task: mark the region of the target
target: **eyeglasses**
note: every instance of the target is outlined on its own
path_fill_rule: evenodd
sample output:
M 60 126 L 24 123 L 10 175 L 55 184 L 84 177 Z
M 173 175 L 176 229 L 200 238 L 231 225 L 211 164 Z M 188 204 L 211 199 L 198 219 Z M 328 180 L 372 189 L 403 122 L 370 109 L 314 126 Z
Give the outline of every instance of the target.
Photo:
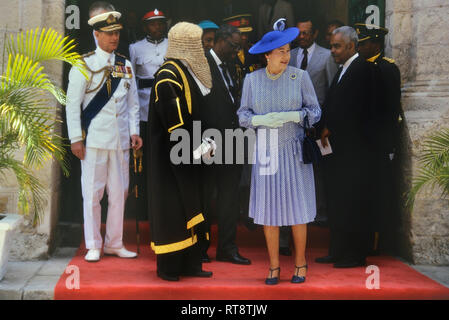
M 231 41 L 227 39 L 226 42 L 230 45 L 233 50 L 240 51 L 241 49 L 241 48 L 240 44 L 236 44 Z

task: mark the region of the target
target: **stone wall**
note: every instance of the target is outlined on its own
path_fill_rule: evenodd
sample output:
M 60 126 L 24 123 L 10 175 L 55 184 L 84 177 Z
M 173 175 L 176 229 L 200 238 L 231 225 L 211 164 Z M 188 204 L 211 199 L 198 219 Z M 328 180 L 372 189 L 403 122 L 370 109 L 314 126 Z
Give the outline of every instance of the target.
M 28 260 L 46 258 L 50 251 L 50 246 L 57 220 L 58 208 L 60 168 L 54 163 L 50 162 L 36 174 L 46 187 L 48 196 L 43 221 L 36 229 L 28 219 L 24 223 L 20 228 L 20 232 L 16 232 L 11 260 Z M 52 28 L 64 34 L 65 0 L 0 0 L 0 52 L 3 52 L 4 38 L 4 33 L 15 35 L 21 32 L 38 27 L 43 28 Z M 8 175 L 6 180 L 0 184 L 0 212 L 17 213 L 17 185 L 14 176 Z M 57 85 L 62 85 L 62 63 L 57 62 L 46 65 L 46 71 Z M 19 151 L 17 157 L 22 156 Z M 56 127 L 56 131 L 61 129 Z
M 410 186 L 412 177 L 416 175 L 419 168 L 417 164 L 417 158 L 421 151 L 423 139 L 440 128 L 448 127 L 449 119 L 449 56 L 447 52 L 449 45 L 449 37 L 439 30 L 446 30 L 449 26 L 449 2 L 445 0 L 387 0 L 387 7 L 386 12 L 387 26 L 391 31 L 388 39 L 387 54 L 395 59 L 401 70 L 403 85 L 403 103 L 408 131 L 404 133 L 403 150 L 407 156 L 404 162 L 403 191 L 407 191 Z M 402 255 L 417 264 L 431 264 L 440 265 L 449 264 L 449 200 L 441 199 L 439 191 L 431 192 L 427 190 L 418 196 L 413 209 L 404 208 L 401 234 L 398 238 L 401 248 Z

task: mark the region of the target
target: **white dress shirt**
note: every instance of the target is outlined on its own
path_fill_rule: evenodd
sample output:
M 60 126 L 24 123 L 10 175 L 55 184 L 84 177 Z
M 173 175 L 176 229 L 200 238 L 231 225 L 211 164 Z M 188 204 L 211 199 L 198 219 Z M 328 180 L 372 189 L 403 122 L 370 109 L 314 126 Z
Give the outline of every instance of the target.
M 164 62 L 164 58 L 168 47 L 168 39 L 164 39 L 162 42 L 157 44 L 149 42 L 145 37 L 144 39 L 133 44 L 129 47 L 131 63 L 136 75 L 136 82 L 140 79 L 155 79 L 154 75 Z M 148 122 L 149 104 L 151 92 L 151 88 L 145 88 L 139 89 L 138 87 L 138 92 L 140 107 L 140 121 Z
M 86 144 L 87 148 L 94 148 L 110 150 L 128 150 L 130 147 L 130 135 L 139 135 L 139 106 L 136 83 L 134 77 L 134 73 L 130 61 L 126 60 L 126 67 L 130 68 L 133 75 L 131 79 L 122 78 L 117 89 L 102 109 L 92 121 L 89 127 Z M 104 72 L 92 74 L 88 71 L 89 79 L 88 81 L 77 68 L 72 68 L 69 74 L 69 83 L 67 93 L 67 103 L 66 107 L 68 134 L 72 144 L 76 142 L 82 141 L 81 114 L 81 107 L 84 110 L 102 87 L 104 83 Z M 115 54 L 106 52 L 98 47 L 94 54 L 85 57 L 85 62 L 89 69 L 96 71 L 101 69 L 106 66 L 115 64 Z M 94 92 L 86 93 L 86 91 L 99 87 Z
M 223 63 L 213 50 L 212 48 L 210 51 L 210 52 L 215 61 L 222 76 L 224 82 L 228 90 L 228 92 L 233 102 L 234 102 L 234 99 L 231 93 L 228 85 L 226 80 L 225 79 L 222 68 L 219 66 Z M 231 85 L 234 85 L 231 76 L 228 69 L 227 71 L 227 75 L 230 81 Z
M 298 68 L 300 68 L 304 57 L 304 49 L 303 49 L 300 47 L 299 47 L 297 59 L 297 64 Z M 310 62 L 316 47 L 316 43 L 314 42 L 308 49 L 307 47 L 308 57 L 308 65 L 310 65 Z
M 359 54 L 357 53 L 354 55 L 344 63 L 342 67 L 343 67 L 342 71 L 339 78 L 338 82 L 340 82 L 340 81 L 347 70 L 354 60 L 358 58 Z

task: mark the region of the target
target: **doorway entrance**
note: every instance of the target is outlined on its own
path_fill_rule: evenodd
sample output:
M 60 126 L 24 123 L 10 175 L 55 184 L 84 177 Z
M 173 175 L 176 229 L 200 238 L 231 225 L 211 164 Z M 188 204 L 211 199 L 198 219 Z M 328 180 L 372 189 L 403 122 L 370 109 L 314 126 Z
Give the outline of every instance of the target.
M 156 8 L 164 12 L 168 19 L 169 27 L 180 21 L 186 21 L 197 23 L 202 20 L 211 20 L 220 25 L 224 18 L 234 15 L 246 13 L 253 14 L 253 26 L 256 30 L 259 17 L 259 9 L 263 4 L 276 2 L 276 0 L 188 0 L 153 0 L 147 1 L 110 0 L 117 10 L 122 13 L 124 27 L 121 45 L 118 51 L 127 56 L 131 38 L 140 39 L 144 37 L 140 21 L 145 13 Z M 321 41 L 324 36 L 324 30 L 328 21 L 339 20 L 344 24 L 351 25 L 356 22 L 363 22 L 374 23 L 384 26 L 385 12 L 385 0 L 281 0 L 287 5 L 291 5 L 292 10 L 295 20 L 301 17 L 314 17 L 320 31 Z M 71 165 L 71 175 L 67 178 L 62 177 L 61 208 L 59 216 L 59 223 L 83 224 L 83 215 L 80 178 L 81 172 L 79 160 L 72 155 L 68 147 L 67 157 Z M 81 53 L 86 53 L 95 49 L 91 26 L 87 25 L 89 7 L 95 0 L 66 0 L 66 6 L 76 6 L 79 10 L 79 28 L 66 29 L 67 35 L 75 39 L 78 44 L 77 50 Z M 67 86 L 67 77 L 69 69 L 64 70 L 64 80 Z M 257 41 L 257 30 L 253 34 L 252 42 Z M 63 136 L 67 137 L 67 130 L 64 124 L 63 129 Z M 128 35 L 133 32 L 133 37 Z

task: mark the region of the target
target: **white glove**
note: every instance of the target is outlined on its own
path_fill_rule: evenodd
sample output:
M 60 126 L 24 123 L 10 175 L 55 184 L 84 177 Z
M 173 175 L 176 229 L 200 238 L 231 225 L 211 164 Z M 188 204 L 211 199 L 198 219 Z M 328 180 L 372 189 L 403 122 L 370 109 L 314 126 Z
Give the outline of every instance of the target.
M 293 122 L 298 123 L 302 122 L 303 118 L 302 113 L 299 111 L 291 111 L 287 112 L 280 112 L 279 111 L 278 116 L 283 122 L 284 123 Z
M 205 155 L 208 159 L 214 156 L 217 148 L 215 141 L 209 138 L 204 138 L 202 143 L 193 153 L 195 161 L 196 160 L 200 159 L 201 157 Z
M 267 127 L 274 128 L 282 127 L 284 122 L 279 116 L 278 113 L 274 112 L 273 113 L 269 113 L 264 115 L 257 115 L 252 117 L 252 125 L 256 127 L 263 126 Z

